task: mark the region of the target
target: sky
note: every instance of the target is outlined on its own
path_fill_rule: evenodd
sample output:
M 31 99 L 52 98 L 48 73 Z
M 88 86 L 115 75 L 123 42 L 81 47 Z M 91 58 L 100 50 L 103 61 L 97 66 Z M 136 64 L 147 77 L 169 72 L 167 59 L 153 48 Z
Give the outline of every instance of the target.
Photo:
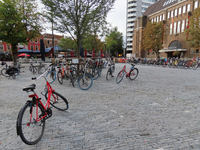
M 108 13 L 107 18 L 107 22 L 111 23 L 112 25 L 112 27 L 117 27 L 119 32 L 121 32 L 123 35 L 124 42 L 125 42 L 126 32 L 126 3 L 128 3 L 124 0 L 116 0 L 116 2 L 115 2 L 112 10 Z M 59 32 L 54 31 L 54 34 L 57 34 L 62 35 L 62 33 L 57 33 Z M 46 30 L 47 33 L 52 33 L 52 31 L 50 30 Z M 38 4 L 39 2 L 39 6 L 40 8 L 42 4 L 37 0 Z

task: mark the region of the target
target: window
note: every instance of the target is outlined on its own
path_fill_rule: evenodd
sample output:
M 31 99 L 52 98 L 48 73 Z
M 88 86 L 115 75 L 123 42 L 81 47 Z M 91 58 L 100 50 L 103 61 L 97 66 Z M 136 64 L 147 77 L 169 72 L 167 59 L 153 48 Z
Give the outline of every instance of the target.
M 187 12 L 191 11 L 190 10 L 190 4 L 188 4 L 187 7 Z
M 9 45 L 7 45 L 7 50 L 11 50 L 11 46 Z
M 31 47 L 31 51 L 35 50 L 34 49 L 32 44 Z
M 48 48 L 48 46 L 45 47 Z
M 188 28 L 188 19 L 186 19 L 186 27 L 184 28 Z
M 183 6 L 183 13 L 187 12 L 186 11 L 186 6 Z
M 174 29 L 173 34 L 176 34 L 176 22 L 174 22 Z
M 160 21 L 162 21 L 162 15 L 160 15 Z
M 159 22 L 159 16 L 157 16 L 157 22 Z
M 4 50 L 3 44 L 0 44 L 0 50 Z
M 182 25 L 181 32 L 184 32 L 185 28 L 185 20 L 182 20 Z
M 35 50 L 38 50 L 38 46 L 35 46 Z
M 38 41 L 39 40 L 35 39 L 35 43 L 38 43 Z
M 153 24 L 153 19 L 151 21 Z
M 195 1 L 194 8 L 195 10 L 198 6 L 198 1 Z
M 171 11 L 171 18 L 175 17 L 173 15 L 173 11 Z
M 31 39 L 30 42 L 33 43 L 33 39 Z
M 165 14 L 163 14 L 163 20 L 165 20 Z
M 196 53 L 199 53 L 199 50 L 197 48 Z
M 50 41 L 48 39 L 47 43 L 50 44 Z
M 156 22 L 156 16 L 154 19 L 154 22 Z
M 180 33 L 180 27 L 181 21 L 178 21 L 177 32 L 178 33 Z
M 170 12 L 168 12 L 168 18 L 170 18 Z
M 181 6 L 179 9 L 179 15 L 181 15 Z
M 177 16 L 177 9 L 175 9 L 175 13 L 174 16 Z
M 171 22 L 170 27 L 170 34 L 172 34 L 172 27 L 173 27 Z

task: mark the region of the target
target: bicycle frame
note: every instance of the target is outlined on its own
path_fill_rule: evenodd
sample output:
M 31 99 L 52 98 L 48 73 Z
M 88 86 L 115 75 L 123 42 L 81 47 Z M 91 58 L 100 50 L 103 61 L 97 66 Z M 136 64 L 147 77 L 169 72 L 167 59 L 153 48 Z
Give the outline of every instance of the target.
M 129 74 L 132 68 L 132 66 L 128 73 L 126 70 L 126 65 L 124 65 L 123 69 L 120 71 L 124 71 L 127 77 L 129 77 Z

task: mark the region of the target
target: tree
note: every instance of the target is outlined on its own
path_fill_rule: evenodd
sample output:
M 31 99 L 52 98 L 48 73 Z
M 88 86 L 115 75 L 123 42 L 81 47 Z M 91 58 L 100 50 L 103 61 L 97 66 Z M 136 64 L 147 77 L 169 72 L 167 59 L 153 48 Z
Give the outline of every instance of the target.
M 194 10 L 192 15 L 189 19 L 189 29 L 188 27 L 185 31 L 186 36 L 187 34 L 187 38 L 186 41 L 188 41 L 188 43 L 192 48 L 196 48 L 199 49 L 200 47 L 200 7 L 199 7 Z
M 154 23 L 148 22 L 146 28 L 144 30 L 142 40 L 142 49 L 147 50 L 153 49 L 152 50 L 156 55 L 158 59 L 159 57 L 159 50 L 163 48 L 163 46 L 161 45 L 163 45 L 162 41 L 163 41 L 165 37 L 164 32 L 164 28 L 162 23 L 161 22 L 157 23 Z
M 42 2 L 48 9 L 50 11 L 55 9 L 54 14 L 54 16 L 57 21 L 56 30 L 57 30 L 63 33 L 69 33 L 71 37 L 75 40 L 77 45 L 77 49 L 80 50 L 80 47 L 82 43 L 83 38 L 85 34 L 89 33 L 92 24 L 100 22 L 106 18 L 107 14 L 111 9 L 113 5 L 116 0 L 64 0 L 66 1 L 60 0 L 50 0 L 52 1 L 46 0 L 42 0 Z M 79 58 L 80 54 L 80 51 L 78 51 L 77 55 Z
M 58 44 L 63 50 L 72 49 L 76 51 L 76 47 L 77 49 L 75 41 L 69 37 L 64 37 L 66 38 L 61 38 L 59 44 Z
M 83 48 L 89 50 L 90 53 L 93 49 L 95 49 L 93 50 L 100 51 L 102 49 L 103 51 L 104 47 L 104 43 L 98 38 L 98 35 L 95 35 L 91 34 L 86 37 L 88 38 L 84 38 L 83 41 Z
M 13 60 L 15 64 L 16 62 L 18 53 L 18 49 L 17 47 L 18 43 L 27 43 L 29 40 L 38 36 L 40 32 L 41 27 L 38 25 L 38 21 L 39 17 L 37 11 L 36 6 L 33 1 L 27 0 L 20 1 L 22 0 L 3 0 L 1 1 L 0 2 L 0 40 L 1 40 L 12 45 L 12 50 Z
M 106 44 L 107 48 L 108 49 L 109 49 L 111 54 L 117 56 L 117 54 L 122 54 L 123 52 L 123 34 L 118 31 L 117 27 L 113 27 L 115 28 L 112 28 L 106 36 L 105 39 Z

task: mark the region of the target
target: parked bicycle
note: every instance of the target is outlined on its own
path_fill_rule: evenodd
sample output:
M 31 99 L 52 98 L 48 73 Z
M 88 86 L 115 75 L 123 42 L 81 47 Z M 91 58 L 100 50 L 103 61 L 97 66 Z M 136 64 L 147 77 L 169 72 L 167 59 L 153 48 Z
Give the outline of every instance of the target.
M 108 67 L 109 67 L 107 71 L 106 78 L 106 80 L 109 80 L 110 76 L 113 77 L 114 77 L 113 74 L 115 70 L 115 65 L 112 60 L 109 65 L 108 63 Z
M 58 80 L 61 85 L 63 83 L 63 79 L 70 80 L 70 83 L 74 86 L 75 86 L 74 84 L 75 80 L 76 82 L 77 72 L 75 67 L 71 67 L 69 68 L 66 66 L 60 64 L 59 68 L 58 66 L 57 68 L 59 69 L 57 75 Z M 67 72 L 68 70 L 69 72 L 69 73 Z
M 137 68 L 136 69 L 134 64 L 131 64 L 131 67 L 128 73 L 126 70 L 126 65 L 124 65 L 123 69 L 119 72 L 116 79 L 116 83 L 119 84 L 122 80 L 124 76 L 125 74 L 127 79 L 128 78 L 131 80 L 137 79 L 136 78 L 138 75 L 139 71 Z
M 60 94 L 55 91 L 51 86 L 47 79 L 46 80 L 46 75 L 48 72 L 48 70 L 41 75 L 37 78 L 32 78 L 32 80 L 39 80 L 43 76 L 46 82 L 45 91 L 44 97 L 45 95 L 46 100 L 47 100 L 45 105 L 42 103 L 41 98 L 39 98 L 35 91 L 36 86 L 37 85 L 33 84 L 27 87 L 23 88 L 23 91 L 26 91 L 27 93 L 31 92 L 32 93 L 28 96 L 32 100 L 28 100 L 24 106 L 20 109 L 17 119 L 16 125 L 17 135 L 19 135 L 23 142 L 29 145 L 33 145 L 39 142 L 44 132 L 45 126 L 45 121 L 52 116 L 52 109 L 50 108 L 50 104 L 59 110 L 64 111 L 68 109 L 68 102 L 66 98 Z
M 13 65 L 12 66 L 8 66 L 6 62 L 2 62 L 2 64 L 1 65 L 6 67 L 1 70 L 1 74 L 6 77 L 10 77 L 8 78 L 12 77 L 14 80 L 18 74 L 19 76 L 20 71 L 21 70 Z
M 50 84 L 54 82 L 56 78 L 56 67 L 55 69 L 56 65 L 53 63 L 47 68 L 48 72 L 46 76 L 46 77 Z
M 88 62 L 87 60 L 84 66 L 83 65 L 80 71 L 81 75 L 82 74 L 78 79 L 78 85 L 80 89 L 84 90 L 88 90 L 90 87 L 91 89 L 91 87 L 93 83 L 93 79 L 91 75 L 87 73 L 87 70 Z
M 44 65 L 41 61 L 39 64 L 40 65 L 33 65 L 33 64 L 31 61 L 29 69 L 34 75 L 37 71 L 40 75 L 41 74 L 46 70 L 45 67 L 45 63 Z

